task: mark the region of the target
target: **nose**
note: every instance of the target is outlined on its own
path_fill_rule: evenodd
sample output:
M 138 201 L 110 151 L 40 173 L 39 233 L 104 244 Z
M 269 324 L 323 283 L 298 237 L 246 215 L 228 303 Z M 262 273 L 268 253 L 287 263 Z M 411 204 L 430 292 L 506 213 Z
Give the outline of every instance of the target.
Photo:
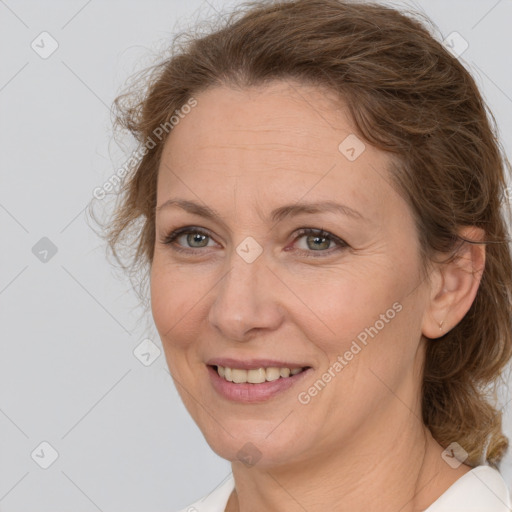
M 280 284 L 273 271 L 268 267 L 263 255 L 251 263 L 244 261 L 235 251 L 230 261 L 230 267 L 227 273 L 220 281 L 214 290 L 215 298 L 209 310 L 209 322 L 224 338 L 241 342 L 251 340 L 256 333 L 275 330 L 280 326 L 284 319 L 283 308 L 278 299 Z

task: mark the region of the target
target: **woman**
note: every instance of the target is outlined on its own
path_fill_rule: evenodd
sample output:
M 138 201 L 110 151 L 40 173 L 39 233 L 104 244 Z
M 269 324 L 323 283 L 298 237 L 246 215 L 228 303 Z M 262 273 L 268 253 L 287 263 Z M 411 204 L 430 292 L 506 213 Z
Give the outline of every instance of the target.
M 232 462 L 232 474 L 220 487 L 185 510 L 218 511 L 375 511 L 510 511 L 510 496 L 497 468 L 509 442 L 501 429 L 501 414 L 490 392 L 512 354 L 511 324 L 512 264 L 505 215 L 505 164 L 482 98 L 467 70 L 417 21 L 386 6 L 334 0 L 292 0 L 248 4 L 209 34 L 193 37 L 142 79 L 143 93 L 127 94 L 117 99 L 119 122 L 140 141 L 140 158 L 123 186 L 120 202 L 106 235 L 114 254 L 120 258 L 119 242 L 129 235 L 137 237 L 129 269 L 146 269 L 150 291 L 152 313 L 174 381 L 187 408 L 215 453 Z

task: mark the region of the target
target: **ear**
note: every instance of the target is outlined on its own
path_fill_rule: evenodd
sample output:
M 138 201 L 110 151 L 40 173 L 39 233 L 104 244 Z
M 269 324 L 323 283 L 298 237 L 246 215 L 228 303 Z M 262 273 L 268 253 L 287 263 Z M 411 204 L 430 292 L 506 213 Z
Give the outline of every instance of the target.
M 485 266 L 485 244 L 463 242 L 454 259 L 448 263 L 440 263 L 436 265 L 431 281 L 432 283 L 431 292 L 422 322 L 422 333 L 426 338 L 434 339 L 442 336 L 458 324 L 470 308 L 477 293 Z M 485 231 L 475 226 L 468 226 L 459 230 L 459 235 L 467 239 L 475 241 L 484 241 Z

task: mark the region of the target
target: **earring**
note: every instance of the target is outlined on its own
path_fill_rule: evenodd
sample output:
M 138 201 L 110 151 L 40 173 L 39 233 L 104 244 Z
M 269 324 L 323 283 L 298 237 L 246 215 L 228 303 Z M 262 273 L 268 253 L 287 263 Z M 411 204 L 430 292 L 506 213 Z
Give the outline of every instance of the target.
M 441 321 L 439 324 L 440 331 L 442 331 L 442 326 L 444 322 L 445 321 Z

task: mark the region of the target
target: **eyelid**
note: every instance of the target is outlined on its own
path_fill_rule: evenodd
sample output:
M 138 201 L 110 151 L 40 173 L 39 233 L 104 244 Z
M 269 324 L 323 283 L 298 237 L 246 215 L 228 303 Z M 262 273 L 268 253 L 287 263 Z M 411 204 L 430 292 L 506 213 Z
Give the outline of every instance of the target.
M 328 231 L 322 228 L 300 228 L 296 233 L 293 242 L 294 242 L 306 235 L 313 235 L 321 238 L 325 238 L 335 243 L 337 247 L 321 251 L 296 249 L 299 251 L 306 254 L 306 257 L 318 257 L 327 256 L 339 251 L 350 247 L 349 244 L 339 237 Z M 318 256 L 313 255 L 317 252 Z
M 293 249 L 304 254 L 309 253 L 307 257 L 322 257 L 322 255 L 330 255 L 334 252 L 351 247 L 344 240 L 330 232 L 322 228 L 317 228 L 303 227 L 294 231 L 293 243 L 304 236 L 309 235 L 313 235 L 330 240 L 335 243 L 338 247 L 318 251 L 299 249 Z M 197 250 L 204 249 L 201 247 L 197 248 L 180 246 L 172 243 L 179 237 L 186 234 L 194 233 L 198 233 L 206 236 L 216 243 L 218 243 L 208 229 L 197 226 L 188 225 L 174 230 L 160 238 L 161 243 L 172 246 L 174 250 L 182 252 L 197 254 Z M 318 256 L 311 254 L 317 252 Z
M 193 250 L 199 248 L 189 248 L 178 246 L 173 243 L 178 237 L 185 234 L 194 233 L 198 233 L 208 237 L 216 243 L 218 243 L 212 235 L 207 229 L 195 226 L 188 225 L 171 231 L 160 238 L 160 242 L 164 244 L 171 245 L 175 248 L 186 250 Z

